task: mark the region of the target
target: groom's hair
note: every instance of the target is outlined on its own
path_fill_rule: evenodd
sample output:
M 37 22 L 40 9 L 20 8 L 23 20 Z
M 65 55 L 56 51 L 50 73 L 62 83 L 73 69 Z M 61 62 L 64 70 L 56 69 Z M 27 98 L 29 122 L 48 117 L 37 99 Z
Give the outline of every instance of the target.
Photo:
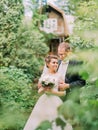
M 71 48 L 68 42 L 63 42 L 59 44 L 58 49 L 60 48 L 60 49 L 64 48 L 66 52 L 67 51 L 70 51 L 71 49 Z
M 51 62 L 51 59 L 57 59 L 58 61 L 58 56 L 56 55 L 48 55 L 48 57 L 47 55 L 45 59 L 46 65 Z

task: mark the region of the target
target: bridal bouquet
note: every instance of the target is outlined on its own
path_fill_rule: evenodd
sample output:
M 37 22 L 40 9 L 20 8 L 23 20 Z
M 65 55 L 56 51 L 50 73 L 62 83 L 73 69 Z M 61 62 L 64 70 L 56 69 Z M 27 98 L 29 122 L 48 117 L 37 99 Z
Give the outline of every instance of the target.
M 55 78 L 52 77 L 47 75 L 46 77 L 46 75 L 44 76 L 40 79 L 40 83 L 42 84 L 42 87 L 47 88 L 45 87 L 53 88 L 56 84 Z

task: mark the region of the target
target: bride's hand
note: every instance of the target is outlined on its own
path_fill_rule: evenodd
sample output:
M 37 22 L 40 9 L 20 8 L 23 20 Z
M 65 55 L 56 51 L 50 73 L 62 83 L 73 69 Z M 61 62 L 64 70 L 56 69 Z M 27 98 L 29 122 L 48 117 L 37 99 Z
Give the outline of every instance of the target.
M 62 82 L 62 83 L 59 84 L 59 89 L 61 90 L 65 90 L 69 88 L 69 84 L 67 83 Z
M 50 87 L 41 87 L 38 89 L 38 93 L 45 93 L 43 92 L 47 93 L 51 93 L 52 91 Z
M 52 88 L 48 87 L 46 87 L 44 91 L 46 92 L 44 93 L 51 94 L 52 92 Z
M 59 80 L 59 84 L 63 84 L 64 82 L 64 80 Z
M 38 90 L 38 93 L 40 93 L 44 92 L 44 88 L 42 87 L 41 86 Z

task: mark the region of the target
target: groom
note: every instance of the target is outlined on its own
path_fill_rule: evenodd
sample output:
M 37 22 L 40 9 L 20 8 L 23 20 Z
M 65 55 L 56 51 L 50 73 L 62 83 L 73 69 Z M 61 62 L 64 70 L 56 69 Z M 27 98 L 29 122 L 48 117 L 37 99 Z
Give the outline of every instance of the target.
M 67 92 L 69 92 L 73 89 L 77 87 L 81 87 L 85 85 L 86 83 L 86 82 L 79 73 L 79 68 L 82 66 L 83 62 L 81 61 L 74 60 L 74 57 L 76 60 L 76 57 L 72 56 L 70 56 L 71 50 L 70 46 L 68 42 L 63 42 L 59 44 L 58 49 L 58 55 L 60 59 L 59 63 L 60 63 L 58 70 L 58 72 L 62 75 L 65 82 L 62 82 L 60 85 L 60 90 L 65 90 L 65 88 Z
M 67 93 L 71 91 L 73 89 L 78 87 L 78 88 L 83 86 L 87 83 L 86 82 L 79 73 L 79 67 L 80 69 L 83 63 L 82 61 L 78 61 L 73 59 L 71 55 L 70 57 L 71 50 L 70 46 L 68 42 L 63 42 L 59 44 L 58 49 L 58 55 L 60 59 L 59 62 L 59 66 L 58 71 L 60 74 L 61 76 L 62 74 L 63 80 L 66 82 L 61 82 L 60 85 L 60 90 L 66 90 Z M 47 67 L 44 67 L 43 73 L 46 73 L 47 71 Z M 76 57 L 75 58 L 76 60 Z

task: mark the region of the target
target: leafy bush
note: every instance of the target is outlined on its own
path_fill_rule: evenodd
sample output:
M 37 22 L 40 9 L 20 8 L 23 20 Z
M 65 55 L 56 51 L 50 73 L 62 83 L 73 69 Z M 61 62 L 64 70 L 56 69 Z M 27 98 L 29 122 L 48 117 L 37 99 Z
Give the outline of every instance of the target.
M 0 2 L 0 8 L 1 12 L 0 15 L 2 19 L 0 21 L 0 50 L 1 48 L 0 56 L 0 60 L 1 66 L 15 66 L 19 68 L 25 69 L 25 72 L 29 74 L 30 78 L 32 78 L 37 77 L 40 72 L 40 64 L 41 64 L 43 60 L 43 56 L 45 56 L 49 50 L 49 49 L 46 44 L 45 41 L 46 40 L 44 35 L 39 31 L 38 27 L 35 26 L 35 21 L 39 18 L 34 17 L 32 22 L 28 21 L 28 22 L 23 19 L 23 8 L 22 1 L 20 0 L 15 1 L 15 0 L 13 2 L 10 0 L 3 0 L 1 1 Z
M 35 87 L 32 84 L 32 82 L 26 74 L 25 75 L 22 69 L 18 69 L 12 66 L 8 68 L 4 67 L 2 67 L 0 71 L 1 75 L 0 80 L 0 118 L 0 129 L 5 130 L 5 129 L 14 130 L 15 129 L 19 130 L 23 128 L 24 123 L 28 117 L 28 114 L 26 113 L 30 113 L 38 97 L 37 94 L 35 96 L 36 91 Z
M 87 40 L 77 35 L 72 35 L 74 36 L 70 36 L 69 38 L 72 49 L 76 51 L 79 50 L 79 52 L 82 48 L 82 50 L 86 49 L 85 50 L 91 49 L 96 47 L 95 46 L 94 40 L 90 40 L 92 39 Z
M 14 53 L 13 57 L 15 58 L 11 59 L 14 61 L 10 64 L 14 64 L 12 65 L 19 67 L 17 68 L 21 68 L 24 69 L 26 73 L 30 76 L 31 79 L 33 79 L 39 76 L 40 74 L 42 64 L 43 66 L 43 61 L 46 54 L 48 53 L 49 49 L 47 45 L 45 43 L 45 39 L 43 35 L 44 34 L 42 34 L 37 30 L 39 29 L 34 28 L 33 25 L 30 25 L 26 27 L 25 26 L 24 24 L 19 30 L 17 44 L 18 45 L 13 48 L 13 55 Z
M 98 93 L 98 87 L 94 86 L 89 86 L 91 85 L 87 86 L 86 85 L 86 89 L 85 87 L 80 90 L 77 90 L 77 89 L 73 92 L 71 94 L 68 99 L 68 101 L 67 99 L 61 107 L 60 106 L 59 113 L 66 119 L 70 121 L 73 126 L 74 129 L 76 130 L 80 129 L 78 130 L 87 130 L 89 127 L 89 130 L 97 130 L 98 126 L 98 111 L 97 113 L 98 107 L 98 96 L 97 91 Z
M 18 1 L 14 0 L 13 1 L 11 0 L 1 0 L 0 3 L 0 18 L 1 16 L 0 23 L 0 50 L 1 48 L 0 57 L 0 61 L 2 65 L 8 66 L 8 65 L 12 60 L 12 55 L 13 57 L 12 51 L 16 42 L 17 38 L 18 28 L 20 27 L 21 19 L 22 21 L 23 11 L 23 7 L 22 0 L 16 0 Z

